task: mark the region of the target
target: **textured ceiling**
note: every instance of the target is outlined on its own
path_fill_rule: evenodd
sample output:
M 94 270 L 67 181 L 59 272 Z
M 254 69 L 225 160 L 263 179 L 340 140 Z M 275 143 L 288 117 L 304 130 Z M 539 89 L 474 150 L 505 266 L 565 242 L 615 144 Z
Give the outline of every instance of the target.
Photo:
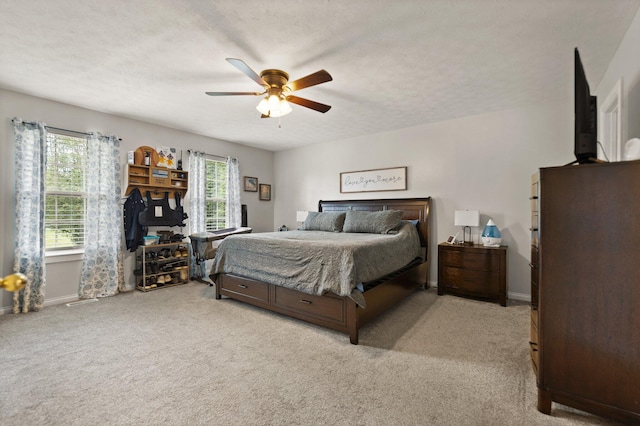
M 640 0 L 284 0 L 280 1 L 226 0 L 207 1 L 189 0 L 31 0 L 19 1 L 0 0 L 0 87 L 121 116 L 137 119 L 216 138 L 276 151 L 297 146 L 369 134 L 541 102 L 560 101 L 569 97 L 573 78 L 573 48 L 578 45 L 592 89 L 598 84 L 637 10 Z M 293 104 L 293 112 L 281 119 L 261 119 L 256 109 L 258 96 L 208 97 L 204 91 L 260 91 L 260 87 L 224 60 L 229 56 L 242 59 L 257 72 L 271 67 L 287 71 L 293 80 L 324 68 L 332 74 L 334 81 L 298 91 L 296 95 L 333 106 L 325 115 Z

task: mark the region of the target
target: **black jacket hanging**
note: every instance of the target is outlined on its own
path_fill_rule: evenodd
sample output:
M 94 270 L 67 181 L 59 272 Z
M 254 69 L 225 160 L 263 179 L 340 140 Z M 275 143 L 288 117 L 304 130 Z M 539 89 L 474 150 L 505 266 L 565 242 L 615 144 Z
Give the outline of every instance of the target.
M 147 230 L 139 222 L 139 214 L 145 210 L 145 204 L 141 194 L 138 188 L 134 188 L 128 197 L 124 204 L 124 225 L 126 245 L 127 249 L 132 252 L 136 250 L 138 246 L 143 244 L 143 237 L 147 234 Z

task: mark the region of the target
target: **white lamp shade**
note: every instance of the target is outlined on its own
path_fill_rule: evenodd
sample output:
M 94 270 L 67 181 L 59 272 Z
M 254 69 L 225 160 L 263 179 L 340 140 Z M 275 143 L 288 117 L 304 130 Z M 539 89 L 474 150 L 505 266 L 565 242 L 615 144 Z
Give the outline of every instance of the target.
M 454 222 L 455 226 L 471 226 L 475 227 L 479 226 L 479 218 L 480 218 L 478 210 L 456 210 L 455 213 Z
M 268 115 L 269 113 L 269 104 L 266 98 L 263 98 L 260 102 L 256 108 L 260 113 L 264 115 Z
M 299 222 L 304 222 L 306 219 L 308 215 L 308 211 L 297 211 L 296 214 L 296 221 Z

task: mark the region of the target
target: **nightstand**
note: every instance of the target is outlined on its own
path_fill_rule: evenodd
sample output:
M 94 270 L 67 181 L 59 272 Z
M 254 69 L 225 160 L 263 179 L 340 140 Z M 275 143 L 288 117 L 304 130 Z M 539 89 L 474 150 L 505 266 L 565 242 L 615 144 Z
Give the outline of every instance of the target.
M 475 298 L 496 302 L 506 307 L 507 293 L 507 246 L 494 247 L 457 245 L 453 245 L 441 242 L 438 246 L 438 295 L 449 294 Z

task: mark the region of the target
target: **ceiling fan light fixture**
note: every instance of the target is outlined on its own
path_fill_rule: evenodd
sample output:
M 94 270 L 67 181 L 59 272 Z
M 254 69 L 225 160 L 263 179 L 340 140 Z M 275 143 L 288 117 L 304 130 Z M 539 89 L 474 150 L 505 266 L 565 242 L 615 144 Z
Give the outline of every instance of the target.
M 293 111 L 289 103 L 285 99 L 281 99 L 279 106 L 280 106 L 280 112 L 281 116 L 283 116 L 288 114 Z
M 289 114 L 292 110 L 289 102 L 323 113 L 328 112 L 331 106 L 292 95 L 292 92 L 331 81 L 332 77 L 327 71 L 321 70 L 290 82 L 288 73 L 277 69 L 265 69 L 259 75 L 242 60 L 235 58 L 225 58 L 228 62 L 263 88 L 264 92 L 204 92 L 210 96 L 252 95 L 257 96 L 266 95 L 256 107 L 263 117 L 280 117 Z
M 269 109 L 272 112 L 279 112 L 280 108 L 280 100 L 279 96 L 273 94 L 268 97 L 268 101 Z
M 256 108 L 261 114 L 269 116 L 269 103 L 266 97 L 264 98 L 263 98 L 257 106 Z
M 288 102 L 284 99 L 277 95 L 272 95 L 262 99 L 256 108 L 261 114 L 270 117 L 281 117 L 290 113 L 292 109 Z

